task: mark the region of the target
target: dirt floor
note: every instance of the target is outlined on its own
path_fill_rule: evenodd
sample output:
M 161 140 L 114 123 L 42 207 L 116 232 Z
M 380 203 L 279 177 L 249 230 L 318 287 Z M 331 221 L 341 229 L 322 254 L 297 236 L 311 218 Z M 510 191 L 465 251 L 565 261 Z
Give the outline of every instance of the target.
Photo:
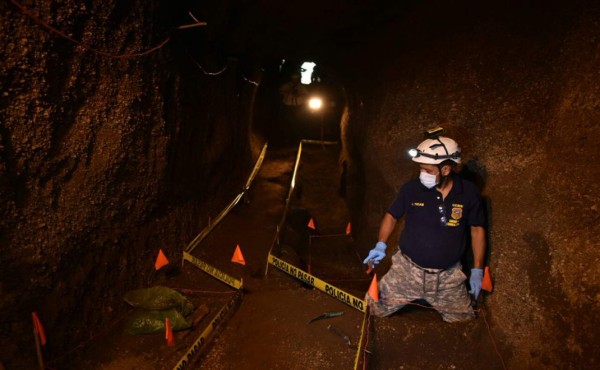
M 270 266 L 265 277 L 267 256 L 283 213 L 297 148 L 270 149 L 252 188 L 248 202 L 240 203 L 208 237 L 192 252 L 194 256 L 236 278 L 243 278 L 244 287 L 241 302 L 224 317 L 217 333 L 187 367 L 198 369 L 350 369 L 354 367 L 364 314 Z M 359 298 L 363 298 L 371 279 L 364 272 L 360 255 L 351 236 L 345 235 L 349 217 L 344 197 L 339 196 L 338 146 L 304 145 L 296 192 L 293 196 L 286 227 L 281 236 L 281 247 L 274 248 L 274 252 L 282 259 L 298 267 L 312 271 L 313 275 Z M 389 318 L 371 318 L 368 329 L 367 362 L 359 367 L 375 369 L 465 369 L 476 368 L 501 369 L 502 365 L 495 352 L 483 318 L 464 324 L 445 324 L 436 312 L 426 308 L 411 307 Z M 123 331 L 128 316 L 115 319 L 115 324 L 98 334 L 96 338 L 67 356 L 51 361 L 48 369 L 172 369 L 221 308 L 234 298 L 235 290 L 186 262 L 182 268 L 178 267 L 163 276 L 160 283 L 179 290 L 197 306 L 206 305 L 210 311 L 194 329 L 175 333 L 176 346 L 166 347 L 164 334 L 132 336 Z M 243 266 L 230 261 L 233 251 L 239 243 L 247 264 Z M 344 312 L 341 316 L 308 323 L 310 319 L 326 312 Z M 330 325 L 349 338 L 350 344 L 332 331 Z M 307 222 L 312 217 L 317 230 L 308 229 Z

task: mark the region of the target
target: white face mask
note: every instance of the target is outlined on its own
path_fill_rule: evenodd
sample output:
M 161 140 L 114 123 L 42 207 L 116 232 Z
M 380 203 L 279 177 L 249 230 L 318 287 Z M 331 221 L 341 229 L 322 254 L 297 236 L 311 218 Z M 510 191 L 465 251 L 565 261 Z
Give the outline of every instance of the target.
M 437 185 L 437 176 L 435 175 L 429 174 L 425 171 L 421 171 L 419 177 L 420 181 L 423 185 L 429 189 L 430 189 Z

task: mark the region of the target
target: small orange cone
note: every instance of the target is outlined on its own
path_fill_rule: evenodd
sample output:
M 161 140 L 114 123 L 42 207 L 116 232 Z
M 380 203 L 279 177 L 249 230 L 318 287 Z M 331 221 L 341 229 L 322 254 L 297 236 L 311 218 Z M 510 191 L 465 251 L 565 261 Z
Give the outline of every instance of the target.
M 484 276 L 482 282 L 482 289 L 488 291 L 488 292 L 492 292 L 493 288 L 492 282 L 489 270 L 489 266 L 486 266 L 484 270 Z
M 239 244 L 238 243 L 235 250 L 231 260 L 233 262 L 238 263 L 242 265 L 245 265 L 245 260 L 241 251 Z
M 156 260 L 155 263 L 155 269 L 158 270 L 163 267 L 169 264 L 169 262 L 162 250 L 163 249 L 160 249 Z
M 379 300 L 379 292 L 377 278 L 376 274 L 374 274 L 374 276 L 370 286 L 368 290 L 368 293 L 375 302 L 378 302 Z
M 172 346 L 176 343 L 175 342 L 171 325 L 169 317 L 167 317 L 166 320 L 166 332 L 165 337 L 167 344 L 167 346 Z
M 307 226 L 311 229 L 316 230 L 315 224 L 313 218 L 311 218 L 308 223 Z
M 350 221 L 347 225 L 346 230 L 346 235 L 350 235 L 351 233 L 351 224 Z
M 32 316 L 34 327 L 35 332 L 39 337 L 41 345 L 45 345 L 47 341 L 46 339 L 45 332 L 40 320 L 39 319 L 36 312 L 32 312 Z

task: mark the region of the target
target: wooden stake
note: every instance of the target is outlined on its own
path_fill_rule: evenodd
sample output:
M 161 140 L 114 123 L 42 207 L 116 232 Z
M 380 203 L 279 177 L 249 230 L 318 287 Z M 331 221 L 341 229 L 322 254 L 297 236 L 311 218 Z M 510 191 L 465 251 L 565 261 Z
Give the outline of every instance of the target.
M 33 331 L 36 344 L 36 348 L 38 364 L 40 370 L 44 370 L 45 369 L 44 364 L 40 341 L 39 336 L 37 332 L 34 327 Z

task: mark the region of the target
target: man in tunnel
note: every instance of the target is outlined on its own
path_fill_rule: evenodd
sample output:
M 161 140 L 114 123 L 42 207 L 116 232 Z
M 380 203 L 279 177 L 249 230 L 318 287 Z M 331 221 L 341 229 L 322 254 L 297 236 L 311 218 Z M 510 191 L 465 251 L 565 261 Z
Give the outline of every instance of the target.
M 466 321 L 474 318 L 469 292 L 476 301 L 481 288 L 485 250 L 485 220 L 481 198 L 475 185 L 461 178 L 454 170 L 460 162 L 460 150 L 457 143 L 452 139 L 434 134 L 410 152 L 413 161 L 420 165 L 420 176 L 405 183 L 382 220 L 376 245 L 363 262 L 377 264 L 386 256 L 387 241 L 400 217 L 405 216 L 405 226 L 399 241 L 399 251 L 392 256 L 392 266 L 379 283 L 380 298 L 377 303 L 367 293 L 367 301 L 373 314 L 377 316 L 389 316 L 414 300 L 425 300 L 442 315 L 443 320 L 449 322 Z M 468 293 L 465 284 L 466 277 L 462 270 L 461 259 L 466 249 L 468 231 L 471 235 L 474 265 L 471 270 L 470 285 L 471 289 Z

